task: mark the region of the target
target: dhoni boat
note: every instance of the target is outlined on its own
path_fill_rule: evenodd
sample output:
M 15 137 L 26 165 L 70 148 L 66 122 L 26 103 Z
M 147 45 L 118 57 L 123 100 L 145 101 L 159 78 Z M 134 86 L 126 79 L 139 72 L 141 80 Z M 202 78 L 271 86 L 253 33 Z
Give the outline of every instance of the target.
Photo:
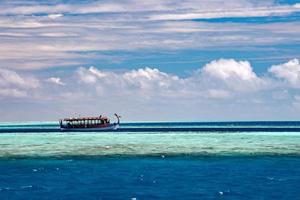
M 102 131 L 117 130 L 119 127 L 120 121 L 120 117 L 119 115 L 115 113 L 116 119 L 117 117 L 117 122 L 113 123 L 110 123 L 110 119 L 107 117 L 101 115 L 97 117 L 87 117 L 71 118 L 67 118 L 59 120 L 60 128 L 61 131 Z

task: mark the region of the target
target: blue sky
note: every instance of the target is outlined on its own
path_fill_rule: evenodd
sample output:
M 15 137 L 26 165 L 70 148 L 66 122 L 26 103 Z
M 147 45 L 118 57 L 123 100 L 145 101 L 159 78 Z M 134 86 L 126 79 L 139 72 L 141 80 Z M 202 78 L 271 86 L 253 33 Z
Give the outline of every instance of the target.
M 197 121 L 256 120 L 298 120 L 300 105 L 300 67 L 299 63 L 300 41 L 300 1 L 268 0 L 263 1 L 255 0 L 204 0 L 200 1 L 192 0 L 183 1 L 175 0 L 160 1 L 156 0 L 84 1 L 53 1 L 48 0 L 38 1 L 5 0 L 0 2 L 0 121 L 54 120 L 71 115 L 97 115 L 101 113 L 110 115 L 118 111 L 127 121 L 158 120 L 184 121 L 189 120 Z

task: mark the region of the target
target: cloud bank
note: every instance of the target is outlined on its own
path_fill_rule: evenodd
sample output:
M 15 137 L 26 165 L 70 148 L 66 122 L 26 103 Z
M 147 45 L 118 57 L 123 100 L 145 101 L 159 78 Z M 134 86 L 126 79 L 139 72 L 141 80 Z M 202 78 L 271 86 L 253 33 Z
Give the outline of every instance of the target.
M 64 78 L 56 77 L 34 77 L 30 75 L 20 74 L 10 70 L 0 70 L 0 82 L 1 86 L 0 95 L 2 101 L 12 99 L 25 99 L 30 102 L 48 102 L 48 106 L 57 106 L 62 109 L 61 114 L 78 112 L 84 114 L 97 113 L 96 107 L 103 112 L 111 112 L 116 109 L 128 115 L 130 120 L 137 120 L 137 115 L 145 115 L 148 120 L 157 112 L 166 112 L 160 116 L 168 120 L 185 112 L 189 118 L 198 117 L 197 113 L 207 112 L 218 113 L 223 116 L 232 108 L 236 113 L 232 116 L 238 116 L 247 110 L 248 115 L 244 113 L 245 116 L 252 116 L 256 112 L 251 113 L 251 109 L 266 109 L 264 116 L 276 111 L 280 108 L 298 110 L 299 95 L 294 89 L 299 87 L 299 59 L 294 59 L 282 64 L 270 66 L 268 74 L 257 75 L 248 61 L 237 61 L 233 59 L 219 59 L 208 63 L 188 76 L 182 77 L 161 71 L 156 68 L 148 67 L 118 72 L 110 70 L 104 70 L 94 67 L 81 67 L 74 70 L 71 75 Z
M 300 86 L 300 67 L 298 59 L 294 59 L 282 64 L 272 66 L 268 69 L 269 73 L 261 76 L 257 75 L 248 61 L 237 61 L 233 59 L 220 59 L 212 61 L 195 71 L 189 76 L 183 78 L 172 74 L 163 72 L 156 68 L 148 67 L 122 72 L 117 72 L 105 70 L 101 70 L 93 66 L 89 67 L 80 67 L 73 71 L 73 76 L 65 76 L 64 81 L 59 77 L 50 77 L 45 79 L 45 82 L 51 83 L 57 85 L 69 87 L 69 89 L 76 89 L 81 90 L 85 87 L 92 89 L 97 89 L 101 91 L 100 95 L 104 95 L 114 93 L 122 95 L 122 93 L 126 94 L 131 93 L 135 95 L 140 92 L 146 95 L 155 94 L 174 97 L 189 93 L 199 94 L 201 96 L 208 96 L 219 97 L 229 97 L 231 93 L 250 93 L 262 90 L 274 89 L 274 87 L 284 86 L 287 89 Z M 39 90 L 47 84 L 42 84 L 42 79 L 31 75 L 21 75 L 12 70 L 4 69 L 0 69 L 0 84 L 3 88 Z

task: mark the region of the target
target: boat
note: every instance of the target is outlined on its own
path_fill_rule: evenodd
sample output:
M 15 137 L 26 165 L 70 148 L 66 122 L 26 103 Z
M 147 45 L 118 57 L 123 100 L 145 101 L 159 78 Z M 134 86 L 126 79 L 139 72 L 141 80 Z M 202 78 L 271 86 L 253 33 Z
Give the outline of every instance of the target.
M 120 121 L 120 117 L 119 115 L 115 113 L 116 119 L 117 117 L 117 122 L 113 123 L 111 123 L 109 118 L 101 115 L 97 117 L 87 117 L 71 118 L 67 118 L 59 120 L 60 128 L 61 131 L 104 131 L 117 130 L 119 127 Z

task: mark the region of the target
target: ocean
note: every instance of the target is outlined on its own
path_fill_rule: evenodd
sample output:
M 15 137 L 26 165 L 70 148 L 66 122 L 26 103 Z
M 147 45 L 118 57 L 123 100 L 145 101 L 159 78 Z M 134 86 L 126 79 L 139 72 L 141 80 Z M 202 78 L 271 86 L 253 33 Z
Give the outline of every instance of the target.
M 0 199 L 300 199 L 300 122 L 152 122 L 122 123 L 119 132 L 59 132 L 57 122 L 36 122 L 32 123 L 0 123 Z

